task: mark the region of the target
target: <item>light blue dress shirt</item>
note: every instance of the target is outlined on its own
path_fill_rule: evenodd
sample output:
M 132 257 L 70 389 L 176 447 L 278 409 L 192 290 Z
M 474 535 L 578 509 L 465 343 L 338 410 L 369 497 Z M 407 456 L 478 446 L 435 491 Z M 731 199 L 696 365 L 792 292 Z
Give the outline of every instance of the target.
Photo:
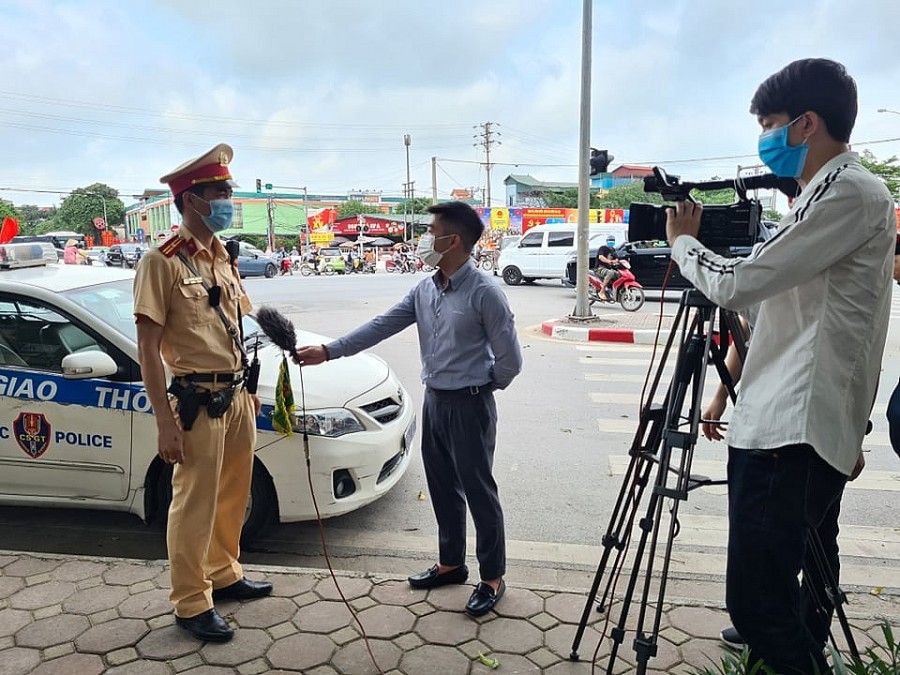
M 437 272 L 414 287 L 403 300 L 382 314 L 341 338 L 326 345 L 330 359 L 352 355 L 371 347 L 415 323 L 418 331 L 422 365 L 421 378 L 426 387 L 441 390 L 453 390 L 490 384 L 499 389 L 506 388 L 521 370 L 522 358 L 515 329 L 514 318 L 504 294 L 489 276 L 480 273 L 471 259 L 451 276 L 445 289 L 440 287 L 441 273 Z

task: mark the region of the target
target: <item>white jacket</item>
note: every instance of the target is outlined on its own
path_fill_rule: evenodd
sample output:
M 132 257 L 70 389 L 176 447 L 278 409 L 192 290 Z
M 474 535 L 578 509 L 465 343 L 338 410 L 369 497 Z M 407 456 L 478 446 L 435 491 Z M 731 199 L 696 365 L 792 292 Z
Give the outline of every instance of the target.
M 684 276 L 712 301 L 726 309 L 743 310 L 759 303 L 753 334 L 742 375 L 740 391 L 728 433 L 729 446 L 751 449 L 770 449 L 792 444 L 809 444 L 831 466 L 849 476 L 857 460 L 876 391 L 890 313 L 893 254 L 898 230 L 894 202 L 884 184 L 862 166 L 857 154 L 846 152 L 832 159 L 818 171 L 781 222 L 777 232 L 745 259 L 719 257 L 690 236 L 678 236 L 671 251 Z

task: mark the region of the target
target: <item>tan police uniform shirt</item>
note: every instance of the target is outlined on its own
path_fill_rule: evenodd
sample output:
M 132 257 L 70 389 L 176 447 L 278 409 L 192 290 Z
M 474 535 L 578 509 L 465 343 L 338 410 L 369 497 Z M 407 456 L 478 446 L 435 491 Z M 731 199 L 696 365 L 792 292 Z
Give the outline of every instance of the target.
M 161 344 L 161 356 L 171 372 L 177 376 L 193 373 L 216 373 L 239 372 L 242 368 L 241 355 L 215 309 L 210 306 L 208 293 L 194 274 L 174 252 L 169 258 L 163 252 L 167 247 L 165 242 L 161 247 L 150 251 L 143 256 L 138 267 L 134 286 L 134 316 L 143 315 L 164 328 Z M 183 227 L 176 236 L 185 241 L 178 249 L 186 254 L 207 285 L 222 287 L 220 306 L 233 325 L 238 328 L 237 305 L 240 301 L 242 315 L 248 314 L 253 308 L 242 288 L 222 242 L 213 237 L 211 248 L 207 248 Z

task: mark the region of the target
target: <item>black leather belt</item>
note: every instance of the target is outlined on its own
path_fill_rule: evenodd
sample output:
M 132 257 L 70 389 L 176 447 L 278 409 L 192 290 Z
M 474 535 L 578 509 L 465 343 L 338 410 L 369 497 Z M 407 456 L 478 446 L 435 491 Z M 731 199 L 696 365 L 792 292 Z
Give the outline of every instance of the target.
M 238 383 L 244 378 L 244 371 L 233 373 L 235 372 L 222 373 L 193 373 L 184 375 L 176 376 L 176 379 L 182 379 L 189 382 L 200 383 L 220 383 L 225 384 Z

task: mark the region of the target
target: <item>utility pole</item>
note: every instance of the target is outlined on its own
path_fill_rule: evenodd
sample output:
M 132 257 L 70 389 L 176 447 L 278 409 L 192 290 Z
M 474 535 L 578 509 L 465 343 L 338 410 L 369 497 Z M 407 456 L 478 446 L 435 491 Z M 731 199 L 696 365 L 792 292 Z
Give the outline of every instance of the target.
M 274 211 L 274 202 L 272 196 L 268 194 L 267 201 L 268 243 L 269 251 L 274 253 L 275 249 Z
M 433 205 L 438 203 L 437 173 L 437 166 L 436 157 L 433 156 L 431 159 L 432 169 L 432 203 Z
M 590 193 L 590 133 L 592 42 L 592 0 L 583 0 L 581 84 L 579 156 L 577 250 L 576 304 L 573 313 L 574 318 L 590 318 L 593 314 L 590 308 L 587 289 L 588 283 L 589 249 L 588 245 Z
M 408 242 L 411 238 L 410 226 L 408 214 L 412 207 L 411 202 L 413 198 L 413 187 L 410 175 L 410 163 L 409 150 L 411 143 L 411 136 L 408 134 L 404 134 L 404 142 L 406 154 L 406 175 L 407 179 L 404 188 L 404 240 Z
M 491 173 L 492 165 L 490 161 L 490 157 L 491 147 L 493 144 L 500 145 L 500 141 L 493 138 L 493 136 L 500 136 L 501 134 L 492 128 L 496 124 L 491 122 L 486 122 L 474 128 L 481 128 L 481 132 L 474 137 L 480 140 L 474 144 L 476 147 L 483 147 L 485 154 L 486 182 L 485 206 L 491 209 Z

